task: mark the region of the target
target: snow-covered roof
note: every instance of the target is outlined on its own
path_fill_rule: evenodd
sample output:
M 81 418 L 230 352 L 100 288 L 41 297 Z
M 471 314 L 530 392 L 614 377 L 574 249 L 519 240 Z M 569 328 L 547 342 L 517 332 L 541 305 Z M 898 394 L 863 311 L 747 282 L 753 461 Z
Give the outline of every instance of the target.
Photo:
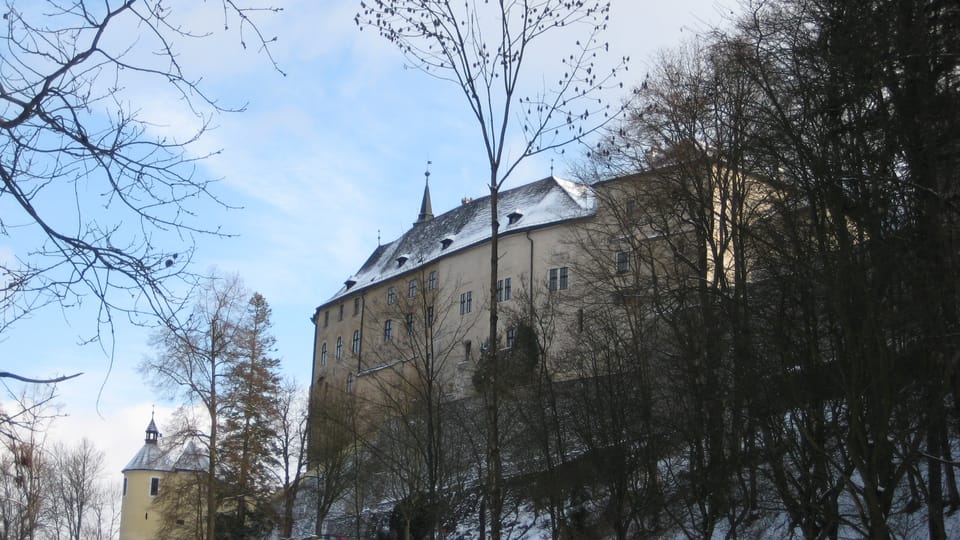
M 209 458 L 193 441 L 189 441 L 184 448 L 180 456 L 173 465 L 173 470 L 178 471 L 206 471 L 208 468 Z
M 362 266 L 333 297 L 324 304 L 328 304 L 456 252 L 489 240 L 490 236 L 490 196 L 466 201 L 461 205 L 428 221 L 418 222 L 398 239 L 377 247 Z M 552 176 L 499 193 L 498 208 L 501 235 L 543 227 L 592 215 L 596 209 L 596 200 L 592 187 Z M 518 211 L 523 215 L 512 224 L 506 216 Z M 407 257 L 406 264 L 397 265 L 400 256 Z
M 139 470 L 168 472 L 173 471 L 207 471 L 208 457 L 193 441 L 189 441 L 185 445 L 172 448 L 164 448 L 155 442 L 146 442 L 137 453 L 121 471 L 125 472 Z
M 167 455 L 158 444 L 150 442 L 144 444 L 138 452 L 122 470 L 124 472 L 135 470 L 164 471 L 169 470 L 170 463 Z

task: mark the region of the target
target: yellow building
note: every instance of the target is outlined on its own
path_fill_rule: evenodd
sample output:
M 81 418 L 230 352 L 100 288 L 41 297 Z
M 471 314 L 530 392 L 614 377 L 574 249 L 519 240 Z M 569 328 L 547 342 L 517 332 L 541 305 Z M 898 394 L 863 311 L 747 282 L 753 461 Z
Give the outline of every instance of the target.
M 523 318 L 525 306 L 551 305 L 559 320 L 575 326 L 585 304 L 610 301 L 610 293 L 600 285 L 609 282 L 624 290 L 624 281 L 646 271 L 670 275 L 672 261 L 658 262 L 658 251 L 679 253 L 677 244 L 688 241 L 691 256 L 699 250 L 706 260 L 705 274 L 695 279 L 732 280 L 734 245 L 730 231 L 750 225 L 765 214 L 769 189 L 758 182 L 708 161 L 687 167 L 664 166 L 654 170 L 609 179 L 589 185 L 551 177 L 501 192 L 498 199 L 498 296 L 500 349 L 511 347 L 515 322 Z M 460 206 L 434 217 L 427 183 L 418 216 L 412 227 L 396 240 L 378 246 L 332 298 L 317 307 L 311 321 L 315 324 L 312 391 L 334 388 L 368 397 L 385 391 L 383 373 L 403 374 L 415 358 L 442 358 L 437 367 L 446 396 L 461 397 L 471 393 L 470 382 L 480 349 L 487 346 L 490 269 L 490 197 L 464 198 Z M 577 336 L 560 330 L 554 342 L 558 348 Z M 692 198 L 699 198 L 701 216 L 690 216 Z M 695 232 L 703 227 L 713 232 L 703 235 Z
M 123 481 L 120 532 L 120 540 L 144 540 L 154 538 L 160 524 L 160 515 L 152 506 L 164 480 L 169 472 L 167 457 L 159 445 L 159 432 L 152 416 L 147 429 L 143 446 L 124 468 L 122 472 L 124 476 Z
M 318 307 L 314 315 L 315 341 L 312 379 L 315 391 L 331 387 L 365 395 L 384 391 L 379 375 L 386 369 L 401 373 L 412 358 L 443 357 L 439 377 L 448 395 L 462 396 L 470 393 L 469 380 L 480 350 L 486 346 L 489 287 L 490 197 L 463 200 L 458 207 L 434 218 L 428 185 L 424 192 L 420 213 L 411 229 L 397 240 L 378 246 L 362 266 L 331 299 Z M 593 217 L 597 204 L 591 187 L 551 176 L 499 194 L 500 213 L 498 300 L 500 306 L 503 347 L 509 347 L 513 338 L 512 314 L 522 312 L 525 304 L 541 294 L 562 295 L 586 285 L 571 271 L 576 254 L 565 243 L 572 225 Z
M 160 434 L 152 416 L 147 428 L 144 445 L 123 469 L 123 482 L 119 540 L 147 540 L 160 538 L 162 529 L 189 527 L 195 525 L 180 519 L 164 520 L 159 503 L 159 498 L 164 491 L 177 488 L 181 491 L 187 483 L 178 481 L 206 473 L 207 458 L 192 441 L 174 453 L 160 446 Z M 192 505 L 200 509 L 200 502 L 194 501 Z M 194 516 L 200 513 L 187 511 L 187 515 Z

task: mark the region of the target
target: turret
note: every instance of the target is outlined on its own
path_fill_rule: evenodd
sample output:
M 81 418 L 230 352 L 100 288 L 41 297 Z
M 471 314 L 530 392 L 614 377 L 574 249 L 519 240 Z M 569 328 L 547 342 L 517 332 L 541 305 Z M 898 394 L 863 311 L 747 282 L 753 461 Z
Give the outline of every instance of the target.
M 425 173 L 425 187 L 420 209 L 420 212 L 414 225 L 424 223 L 433 219 L 432 207 L 429 188 L 429 179 L 430 173 L 429 169 L 430 161 L 426 162 L 428 167 Z
M 155 423 L 154 417 L 152 412 L 150 422 L 145 432 L 146 432 L 145 444 L 150 444 L 157 445 L 159 436 L 160 435 Z
M 122 471 L 123 475 L 123 485 L 121 509 L 120 540 L 131 540 L 153 538 L 160 525 L 160 511 L 153 504 L 161 489 L 162 480 L 166 477 L 170 469 L 167 457 L 159 445 L 160 432 L 157 427 L 152 413 L 151 418 L 145 432 L 144 444 Z

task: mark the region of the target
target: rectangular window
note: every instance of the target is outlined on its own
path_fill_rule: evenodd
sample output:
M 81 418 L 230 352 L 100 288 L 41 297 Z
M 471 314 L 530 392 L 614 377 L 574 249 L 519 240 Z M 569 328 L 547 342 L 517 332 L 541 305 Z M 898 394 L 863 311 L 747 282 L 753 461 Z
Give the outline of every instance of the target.
M 354 305 L 353 316 L 357 316 L 359 314 L 360 310 L 360 305 L 361 300 L 360 297 L 358 297 L 354 299 Z
M 341 360 L 342 358 L 342 348 L 343 350 L 342 336 L 337 336 L 335 355 L 337 360 Z
M 324 325 L 325 329 L 328 325 L 329 323 L 329 310 L 326 310 L 324 314 Z
M 569 271 L 568 267 L 562 267 L 558 268 L 551 268 L 549 271 L 549 290 L 551 291 L 564 290 L 568 288 L 569 280 Z
M 149 496 L 157 496 L 159 492 L 159 488 L 160 478 L 152 477 L 150 480 L 150 487 Z
M 616 269 L 617 273 L 621 274 L 629 272 L 630 268 L 629 254 L 624 251 L 618 251 L 616 254 Z
M 413 313 L 408 313 L 406 316 L 405 327 L 406 325 L 406 331 L 408 336 L 412 336 L 414 331 L 414 318 Z
M 353 392 L 354 382 L 354 376 L 351 372 L 347 377 L 346 386 L 346 391 L 347 393 L 351 393 Z
M 127 479 L 125 476 L 123 479 L 122 494 L 122 496 L 126 496 L 127 492 Z
M 359 354 L 360 350 L 360 342 L 361 344 L 360 337 L 361 337 L 359 328 L 354 331 L 352 345 L 352 352 L 355 354 Z
M 428 281 L 428 288 L 431 290 L 436 289 L 437 285 L 437 272 L 432 270 L 429 274 Z
M 387 301 L 388 305 L 392 305 L 394 304 L 396 300 L 396 296 L 394 287 L 389 287 L 387 293 Z
M 469 292 L 462 293 L 460 299 L 460 314 L 463 315 L 471 312 L 472 304 L 472 291 L 467 291 Z
M 328 350 L 326 341 L 322 343 L 321 350 L 320 363 L 321 367 L 326 366 L 327 362 L 327 350 Z
M 427 307 L 427 325 L 432 327 L 432 326 L 434 322 L 434 306 L 432 305 Z
M 413 299 L 416 295 L 417 291 L 417 279 L 411 279 L 408 284 L 408 297 Z
M 342 321 L 343 320 L 344 312 L 344 305 L 340 303 L 338 313 L 338 321 Z
M 511 298 L 511 278 L 507 278 L 498 280 L 497 287 L 497 298 L 498 302 L 509 301 Z
M 392 338 L 392 320 L 386 320 L 384 324 L 384 340 L 389 342 Z
M 515 341 L 516 333 L 516 328 L 508 328 L 506 334 L 506 347 L 509 349 L 513 347 Z

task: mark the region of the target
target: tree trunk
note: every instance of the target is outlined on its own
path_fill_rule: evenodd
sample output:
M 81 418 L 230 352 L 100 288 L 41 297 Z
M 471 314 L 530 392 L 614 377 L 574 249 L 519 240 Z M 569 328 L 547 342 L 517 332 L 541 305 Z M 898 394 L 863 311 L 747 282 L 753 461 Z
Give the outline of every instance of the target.
M 500 444 L 499 411 L 500 385 L 497 343 L 498 309 L 497 300 L 498 248 L 498 201 L 499 189 L 497 185 L 497 167 L 491 167 L 490 192 L 491 234 L 490 279 L 488 299 L 489 305 L 489 327 L 485 369 L 488 375 L 485 404 L 487 437 L 487 476 L 486 481 L 491 540 L 501 540 L 501 520 L 503 501 L 502 470 L 502 460 Z

